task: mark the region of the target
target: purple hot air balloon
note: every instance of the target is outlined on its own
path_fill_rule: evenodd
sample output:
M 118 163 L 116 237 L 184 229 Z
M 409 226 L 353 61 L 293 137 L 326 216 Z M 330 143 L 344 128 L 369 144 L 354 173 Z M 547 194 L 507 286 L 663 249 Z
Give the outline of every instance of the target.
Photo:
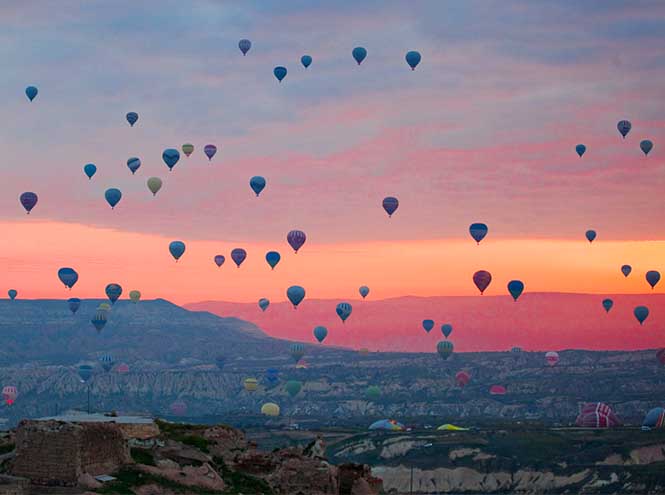
M 473 278 L 474 283 L 480 291 L 481 296 L 490 284 L 492 277 L 489 271 L 481 270 L 474 273 Z
M 29 215 L 30 212 L 38 202 L 38 195 L 33 192 L 25 192 L 20 195 L 20 203 Z
M 208 158 L 210 161 L 216 153 L 217 152 L 217 148 L 215 145 L 211 144 L 207 144 L 204 148 L 204 152 Z
M 217 266 L 220 267 L 224 264 L 225 260 L 225 257 L 222 255 L 217 255 L 214 257 L 214 261 Z
M 233 260 L 239 269 L 240 266 L 246 258 L 247 254 L 245 250 L 241 248 L 236 248 L 232 250 L 231 255 L 232 260 Z
M 290 246 L 294 249 L 295 253 L 297 253 L 299 249 L 303 246 L 306 240 L 306 235 L 303 231 L 297 230 L 291 230 L 287 235 L 287 240 Z

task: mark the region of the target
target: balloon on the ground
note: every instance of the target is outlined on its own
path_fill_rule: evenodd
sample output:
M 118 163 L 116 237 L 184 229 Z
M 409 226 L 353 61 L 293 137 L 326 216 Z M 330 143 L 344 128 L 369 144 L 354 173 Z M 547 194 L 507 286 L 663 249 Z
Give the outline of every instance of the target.
M 653 142 L 649 140 L 642 140 L 640 143 L 640 148 L 646 156 L 647 156 L 652 149 L 653 147 Z
M 645 416 L 642 425 L 644 427 L 655 429 L 665 428 L 665 409 L 662 407 L 657 407 L 650 410 Z
M 616 415 L 609 405 L 599 402 L 597 403 L 593 403 L 585 404 L 582 408 L 579 415 L 577 416 L 575 424 L 579 427 L 590 428 L 610 428 L 623 425 L 621 421 Z
M 612 308 L 614 304 L 613 300 L 609 298 L 607 298 L 602 300 L 602 305 L 606 312 L 609 312 Z
M 286 292 L 287 297 L 293 305 L 294 309 L 301 303 L 304 298 L 306 293 L 304 288 L 300 286 L 290 286 Z
M 452 342 L 448 340 L 438 342 L 437 347 L 437 351 L 439 355 L 442 359 L 446 360 L 453 354 L 454 346 Z
M 352 55 L 358 65 L 360 65 L 367 55 L 367 50 L 363 47 L 355 47 L 352 51 Z
M 365 299 L 369 293 L 370 291 L 369 287 L 363 285 L 359 288 L 359 292 L 362 298 Z
M 591 243 L 596 239 L 597 235 L 596 231 L 591 229 L 585 232 L 585 236 L 587 240 Z
M 222 255 L 215 255 L 214 258 L 214 263 L 218 266 L 216 267 L 220 267 L 224 264 L 225 260 L 225 257 Z
M 508 283 L 507 287 L 510 294 L 513 297 L 514 301 L 517 301 L 519 297 L 520 297 L 524 290 L 524 283 L 519 280 L 512 280 Z
M 652 270 L 647 272 L 645 276 L 646 280 L 653 290 L 655 287 L 658 283 L 661 277 L 660 273 L 656 270 Z
M 406 63 L 410 66 L 412 70 L 415 70 L 416 66 L 420 63 L 421 59 L 421 54 L 417 51 L 410 51 L 406 53 L 405 57 Z
M 249 183 L 251 188 L 256 195 L 258 198 L 260 194 L 266 186 L 266 179 L 261 176 L 255 176 L 251 178 Z
M 268 307 L 270 305 L 270 301 L 266 298 L 262 298 L 258 300 L 258 305 L 262 311 L 265 311 Z
M 428 333 L 431 331 L 435 324 L 436 323 L 432 320 L 430 319 L 426 319 L 422 321 L 422 325 L 425 331 Z
M 312 61 L 312 57 L 308 55 L 303 55 L 301 58 L 301 62 L 302 64 L 306 69 L 311 65 Z
M 391 217 L 393 213 L 397 210 L 399 206 L 399 202 L 397 198 L 393 197 L 385 197 L 383 200 L 382 205 L 389 217 Z
M 79 310 L 81 304 L 81 300 L 78 298 L 69 298 L 68 301 L 68 306 L 73 315 L 74 314 Z
M 586 146 L 583 144 L 578 144 L 575 149 L 580 158 L 581 157 L 582 157 L 586 151 Z
M 622 265 L 621 270 L 621 271 L 625 277 L 628 277 L 632 271 L 632 267 L 629 265 Z
M 184 253 L 186 249 L 185 243 L 181 241 L 172 241 L 169 245 L 169 252 L 177 262 L 181 257 Z
M 246 258 L 247 254 L 245 250 L 241 248 L 236 248 L 231 251 L 231 258 L 237 266 L 239 268 L 240 266 Z
M 280 83 L 281 83 L 284 78 L 285 78 L 287 74 L 287 70 L 285 67 L 281 66 L 276 66 L 273 71 L 274 75 Z
M 71 289 L 76 283 L 79 277 L 78 273 L 74 269 L 67 267 L 63 267 L 58 270 L 58 277 L 65 287 Z
M 110 188 L 105 191 L 105 198 L 108 204 L 109 204 L 113 210 L 122 198 L 122 194 L 120 190 L 116 188 Z
M 38 88 L 34 86 L 29 86 L 25 88 L 25 93 L 29 101 L 33 101 L 36 96 L 37 96 L 38 92 Z
M 446 323 L 441 326 L 441 331 L 445 338 L 448 338 L 451 334 L 453 330 L 453 326 L 451 324 L 447 323 Z
M 136 171 L 140 168 L 141 164 L 140 158 L 136 157 L 132 157 L 127 160 L 127 165 L 128 167 L 132 173 L 132 175 L 134 175 Z
M 488 232 L 488 226 L 483 223 L 472 223 L 469 228 L 469 232 L 471 236 L 478 244 L 484 239 Z
M 368 430 L 375 430 L 398 431 L 404 431 L 405 429 L 404 425 L 392 419 L 383 419 L 374 422 L 369 426 Z
M 555 366 L 558 362 L 559 362 L 560 358 L 558 353 L 554 351 L 550 351 L 546 353 L 545 358 L 547 364 L 551 367 Z
M 91 163 L 90 163 L 85 165 L 84 165 L 83 169 L 86 176 L 90 179 L 94 176 L 97 170 L 97 166 Z
M 630 131 L 632 127 L 632 125 L 630 121 L 626 120 L 622 120 L 618 122 L 617 127 L 618 131 L 619 131 L 623 138 L 627 137 L 626 136 Z
M 473 281 L 476 286 L 480 290 L 481 296 L 490 284 L 492 279 L 491 274 L 487 271 L 481 270 L 474 273 L 473 277 Z
M 28 215 L 36 205 L 38 201 L 38 197 L 36 193 L 32 192 L 25 192 L 20 195 L 19 199 L 21 204 L 24 208 Z
M 141 292 L 137 290 L 133 290 L 129 292 L 129 297 L 131 302 L 135 304 L 139 302 L 141 298 Z
M 212 144 L 208 144 L 204 146 L 204 154 L 208 157 L 209 161 L 213 158 L 217 151 L 217 147 Z
M 11 300 L 15 300 L 18 294 L 18 292 L 14 289 L 9 289 L 8 291 L 8 295 L 10 299 Z
M 316 339 L 319 343 L 322 343 L 328 335 L 328 331 L 326 327 L 322 326 L 318 326 L 313 329 L 313 334 Z
M 181 148 L 186 157 L 189 157 L 194 151 L 194 145 L 193 145 L 189 143 L 185 143 L 187 144 L 183 144 Z
M 352 313 L 352 305 L 346 302 L 341 302 L 343 303 L 339 303 L 336 307 L 336 312 L 339 317 L 342 321 L 344 323 Z
M 278 252 L 274 251 L 270 251 L 266 253 L 265 257 L 266 261 L 273 270 L 280 261 L 281 259 L 281 255 Z
M 106 286 L 105 291 L 106 295 L 113 305 L 122 294 L 122 288 L 119 284 L 111 283 Z
M 303 231 L 297 230 L 291 230 L 287 235 L 287 241 L 292 248 L 293 248 L 295 253 L 297 253 L 299 249 L 303 246 L 306 241 L 306 235 Z
M 645 306 L 638 306 L 634 308 L 634 315 L 638 322 L 642 325 L 649 315 L 649 309 Z
M 135 112 L 130 112 L 126 114 L 126 119 L 132 128 L 137 121 L 138 121 L 139 117 L 139 115 Z
M 250 40 L 246 39 L 241 39 L 238 44 L 238 46 L 244 57 L 245 56 L 251 48 L 252 44 Z
M 162 186 L 162 181 L 160 178 L 156 177 L 150 177 L 147 181 L 147 186 L 151 193 L 155 196 Z
M 169 169 L 170 172 L 176 164 L 180 158 L 180 152 L 176 149 L 169 148 L 164 150 L 162 154 L 163 161 Z

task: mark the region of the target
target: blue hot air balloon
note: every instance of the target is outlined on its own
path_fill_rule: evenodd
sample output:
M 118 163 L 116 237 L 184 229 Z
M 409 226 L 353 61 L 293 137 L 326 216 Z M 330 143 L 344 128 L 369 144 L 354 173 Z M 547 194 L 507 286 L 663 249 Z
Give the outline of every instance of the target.
M 645 278 L 653 290 L 661 278 L 661 277 L 660 273 L 658 271 L 652 270 L 646 273 Z
M 586 150 L 586 146 L 583 144 L 578 144 L 575 149 L 577 153 L 580 157 L 582 157 Z
M 488 232 L 488 228 L 486 224 L 482 223 L 472 223 L 469 228 L 469 232 L 471 236 L 478 244 L 484 239 Z
M 105 198 L 107 202 L 111 207 L 113 209 L 118 204 L 122 197 L 122 194 L 120 190 L 116 188 L 110 188 L 105 191 Z
M 360 65 L 367 55 L 367 50 L 363 47 L 355 47 L 352 51 L 352 55 L 358 65 Z
M 172 241 L 169 245 L 169 252 L 177 262 L 184 253 L 186 249 L 185 243 L 181 241 Z
M 410 66 L 412 70 L 415 70 L 416 66 L 420 63 L 421 59 L 421 54 L 417 51 L 410 51 L 406 53 L 405 59 L 408 65 Z
M 300 286 L 290 286 L 287 290 L 286 295 L 289 300 L 293 305 L 295 309 L 301 303 L 304 298 L 306 293 L 304 288 Z
M 25 93 L 29 100 L 32 101 L 34 100 L 38 93 L 38 89 L 34 86 L 29 86 L 25 88 Z
M 313 333 L 314 336 L 319 343 L 323 342 L 327 336 L 328 332 L 327 328 L 323 326 L 318 326 L 314 328 Z
M 106 372 L 109 372 L 112 368 L 114 364 L 114 359 L 110 354 L 106 353 L 101 356 L 100 357 L 99 359 L 103 368 Z
M 445 338 L 448 338 L 452 332 L 453 330 L 453 328 L 451 324 L 447 323 L 441 326 L 441 331 Z
M 204 154 L 208 157 L 209 161 L 212 159 L 217 152 L 217 148 L 216 145 L 212 144 L 208 144 L 204 146 Z
M 429 319 L 426 319 L 422 321 L 422 325 L 425 331 L 428 333 L 431 331 L 434 326 L 435 322 L 433 320 Z
M 369 287 L 363 285 L 359 288 L 359 292 L 362 298 L 365 299 L 369 293 L 370 291 Z
M 71 289 L 76 283 L 79 277 L 78 273 L 74 269 L 67 267 L 63 267 L 58 270 L 58 277 L 65 287 Z
M 274 75 L 280 83 L 285 78 L 287 74 L 287 70 L 285 67 L 281 66 L 276 66 L 273 71 Z
M 73 315 L 74 314 L 79 310 L 81 304 L 81 300 L 78 298 L 71 298 L 69 299 L 68 300 L 68 306 Z
M 176 164 L 180 158 L 180 152 L 176 149 L 164 149 L 162 156 L 163 160 L 169 169 L 170 172 Z
M 306 235 L 303 231 L 297 230 L 291 230 L 287 235 L 287 241 L 292 248 L 293 248 L 295 253 L 297 253 L 299 249 L 303 246 L 306 241 Z
M 38 201 L 38 195 L 33 192 L 25 192 L 20 195 L 19 199 L 21 204 L 24 208 L 28 215 L 36 205 Z
M 630 131 L 632 127 L 632 125 L 630 121 L 626 120 L 622 120 L 618 122 L 617 127 L 618 131 L 619 131 L 623 138 L 627 137 L 626 136 Z
M 640 148 L 646 156 L 647 156 L 652 149 L 653 145 L 652 141 L 648 140 L 642 140 L 640 143 Z
M 217 266 L 220 267 L 224 264 L 225 260 L 225 257 L 222 255 L 217 255 L 214 257 L 214 261 Z
M 94 176 L 97 170 L 97 168 L 95 164 L 89 163 L 90 164 L 86 164 L 83 168 L 85 175 L 90 179 Z
M 258 300 L 258 305 L 262 311 L 265 311 L 268 307 L 270 305 L 270 301 L 266 298 L 262 298 Z
M 621 267 L 621 271 L 625 277 L 628 277 L 630 274 L 632 270 L 632 267 L 629 265 L 624 265 Z
M 647 318 L 649 314 L 649 309 L 645 306 L 638 306 L 634 308 L 634 315 L 640 324 L 641 326 L 643 323 Z
M 247 254 L 245 250 L 241 248 L 236 248 L 231 251 L 231 257 L 234 262 L 237 266 L 239 268 L 240 266 L 246 258 Z
M 382 205 L 387 214 L 391 217 L 393 213 L 398 209 L 399 203 L 398 199 L 394 197 L 385 197 L 383 200 Z
M 106 286 L 105 293 L 113 305 L 122 294 L 122 288 L 119 284 L 111 283 Z
M 312 57 L 308 55 L 303 55 L 301 58 L 301 62 L 302 64 L 306 69 L 311 65 L 312 61 Z
M 594 230 L 587 230 L 585 234 L 585 236 L 590 243 L 594 241 L 596 239 L 597 235 L 596 231 Z
M 251 178 L 249 183 L 251 188 L 254 192 L 257 198 L 260 194 L 265 187 L 266 185 L 266 180 L 264 177 L 260 176 L 255 176 Z
M 271 269 L 275 269 L 273 268 L 278 264 L 281 259 L 281 255 L 278 252 L 274 251 L 270 251 L 266 253 L 265 258 L 268 264 L 270 265 Z
M 345 322 L 347 318 L 351 315 L 352 311 L 352 305 L 346 302 L 342 302 L 337 305 L 336 310 L 337 315 L 339 316 L 343 323 Z
M 135 157 L 132 157 L 127 160 L 127 165 L 130 170 L 132 173 L 133 176 L 140 167 L 141 165 L 141 162 L 139 158 Z
M 614 304 L 612 299 L 607 298 L 602 300 L 602 305 L 606 312 L 609 312 L 613 306 L 613 304 Z
M 80 365 L 78 369 L 78 374 L 82 382 L 87 382 L 92 377 L 93 373 L 93 367 L 89 365 Z
M 126 119 L 132 128 L 137 121 L 138 121 L 139 117 L 138 113 L 134 112 L 128 112 L 126 115 Z
M 246 39 L 241 39 L 238 44 L 238 46 L 240 50 L 243 54 L 243 56 L 247 56 L 246 55 L 251 48 L 252 44 L 250 40 Z
M 274 368 L 267 368 L 265 377 L 267 382 L 271 385 L 275 385 L 279 380 L 279 370 L 278 370 Z
M 15 300 L 18 294 L 18 292 L 14 289 L 9 289 L 8 291 L 8 295 L 11 300 Z
M 516 302 L 520 296 L 523 292 L 524 286 L 523 282 L 519 280 L 513 280 L 508 283 L 507 287 L 510 294 L 513 298 Z

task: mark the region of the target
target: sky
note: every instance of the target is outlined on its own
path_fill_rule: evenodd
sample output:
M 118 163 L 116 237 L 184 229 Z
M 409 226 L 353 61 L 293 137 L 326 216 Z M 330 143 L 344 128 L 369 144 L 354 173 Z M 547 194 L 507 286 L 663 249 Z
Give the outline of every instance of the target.
M 508 280 L 521 277 L 528 290 L 544 292 L 635 293 L 650 291 L 643 277 L 647 269 L 665 271 L 663 210 L 665 119 L 665 5 L 661 2 L 370 1 L 360 2 L 82 1 L 62 0 L 57 6 L 42 2 L 4 2 L 0 7 L 0 55 L 6 68 L 0 81 L 0 105 L 3 109 L 0 211 L 3 281 L 26 298 L 69 296 L 55 276 L 59 266 L 73 266 L 82 277 L 71 295 L 98 298 L 109 281 L 182 304 L 201 300 L 256 301 L 260 296 L 282 301 L 288 285 L 304 285 L 312 298 L 350 297 L 362 283 L 370 286 L 374 297 L 476 294 L 470 277 L 478 269 L 489 269 L 495 277 L 488 293 L 503 294 Z M 197 149 L 169 173 L 161 158 L 162 150 L 191 142 Z M 291 229 L 305 230 L 309 241 L 297 256 L 290 252 L 285 235 Z M 467 233 L 470 222 L 488 223 L 490 235 L 477 247 Z M 17 200 L 23 191 L 35 191 L 41 199 L 28 217 Z M 177 265 L 167 252 L 170 240 L 185 241 L 188 250 Z M 390 220 L 380 206 L 384 196 L 398 196 L 401 206 Z M 233 247 L 243 247 L 250 253 L 240 270 L 227 259 Z M 124 197 L 113 211 L 103 199 L 108 187 L 121 188 Z M 253 175 L 265 175 L 268 185 L 257 199 L 247 184 Z M 282 252 L 283 260 L 272 273 L 262 257 L 270 248 Z M 412 72 L 403 57 L 408 50 L 419 50 L 423 62 Z M 163 189 L 153 198 L 145 184 L 152 175 L 164 179 Z M 618 120 L 630 119 L 634 127 L 624 141 L 615 128 Z M 358 67 L 350 52 L 359 45 L 367 48 L 368 58 Z M 244 58 L 236 45 L 241 38 L 251 38 L 253 47 Z M 40 94 L 31 104 L 24 95 L 26 85 L 39 86 Z M 125 165 L 132 155 L 143 160 L 134 177 Z M 201 151 L 208 142 L 220 149 L 210 163 Z M 635 276 L 626 280 L 618 270 L 623 263 L 633 264 Z M 92 161 L 99 171 L 90 182 L 81 168 Z M 289 70 L 281 84 L 271 74 L 277 64 Z M 655 142 L 647 158 L 638 147 L 643 138 Z M 141 115 L 134 128 L 124 120 L 129 110 Z M 590 246 L 583 235 L 590 227 L 599 233 Z M 228 262 L 218 270 L 211 259 L 223 253 Z M 298 63 L 304 53 L 314 57 L 308 70 Z M 578 142 L 588 146 L 582 159 L 574 151 Z

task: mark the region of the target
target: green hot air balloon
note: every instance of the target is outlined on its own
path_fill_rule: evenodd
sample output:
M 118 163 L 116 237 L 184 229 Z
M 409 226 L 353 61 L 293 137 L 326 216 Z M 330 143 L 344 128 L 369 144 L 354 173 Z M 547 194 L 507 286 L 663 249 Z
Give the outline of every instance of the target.
M 156 177 L 150 177 L 147 181 L 147 186 L 150 191 L 155 196 L 162 186 L 162 181 L 160 178 Z
M 299 381 L 293 380 L 289 380 L 285 385 L 285 389 L 290 396 L 294 397 L 301 391 L 302 387 L 302 383 Z
M 367 399 L 371 401 L 375 401 L 379 399 L 381 395 L 381 391 L 379 387 L 374 385 L 367 387 L 366 393 Z
M 194 147 L 192 144 L 188 143 L 184 144 L 183 144 L 181 150 L 182 148 L 183 153 L 188 157 L 194 152 Z
M 453 352 L 454 347 L 452 342 L 448 340 L 440 341 L 437 345 L 437 351 L 439 355 L 440 355 L 442 359 L 446 360 L 450 357 Z

